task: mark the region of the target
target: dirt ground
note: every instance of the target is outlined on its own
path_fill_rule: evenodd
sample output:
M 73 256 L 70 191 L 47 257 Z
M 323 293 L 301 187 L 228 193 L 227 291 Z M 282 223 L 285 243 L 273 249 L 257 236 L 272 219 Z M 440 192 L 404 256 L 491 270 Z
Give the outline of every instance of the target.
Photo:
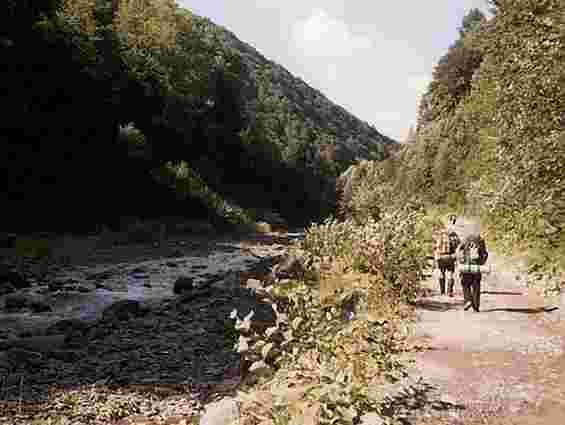
M 422 348 L 411 356 L 415 363 L 409 372 L 414 383 L 412 399 L 420 399 L 418 404 L 424 413 L 412 414 L 405 422 L 414 425 L 441 424 L 477 424 L 510 425 L 565 424 L 565 359 L 564 348 L 565 326 L 561 319 L 565 306 L 557 300 L 545 299 L 527 287 L 523 265 L 517 259 L 505 258 L 491 254 L 489 261 L 491 272 L 483 276 L 481 312 L 463 311 L 463 297 L 460 283 L 456 280 L 456 292 L 453 298 L 439 295 L 438 277 L 434 275 L 425 283 L 428 293 L 417 301 L 418 319 L 410 342 Z M 464 233 L 467 222 L 459 229 Z

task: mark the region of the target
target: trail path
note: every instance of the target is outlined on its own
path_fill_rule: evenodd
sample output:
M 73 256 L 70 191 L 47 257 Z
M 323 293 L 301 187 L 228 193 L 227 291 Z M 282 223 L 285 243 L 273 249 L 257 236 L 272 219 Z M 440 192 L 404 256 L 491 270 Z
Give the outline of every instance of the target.
M 412 356 L 415 362 L 410 373 L 415 378 L 423 378 L 418 384 L 413 385 L 411 394 L 396 399 L 399 405 L 412 403 L 411 414 L 407 414 L 407 423 L 414 425 L 441 424 L 483 424 L 504 425 L 565 424 L 565 307 L 558 300 L 547 300 L 527 289 L 524 270 L 517 260 L 500 257 L 491 252 L 489 260 L 493 270 L 483 276 L 481 312 L 463 311 L 463 298 L 460 283 L 456 280 L 456 292 L 453 298 L 439 295 L 439 285 L 435 276 L 425 283 L 428 295 L 418 300 L 417 312 L 419 319 L 415 327 L 412 342 L 424 348 Z M 463 222 L 458 230 L 464 235 L 470 222 Z

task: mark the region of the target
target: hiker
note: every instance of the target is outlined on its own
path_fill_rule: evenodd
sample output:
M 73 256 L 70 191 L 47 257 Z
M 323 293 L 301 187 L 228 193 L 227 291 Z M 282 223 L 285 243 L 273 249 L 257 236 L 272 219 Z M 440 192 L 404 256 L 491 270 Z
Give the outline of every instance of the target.
M 447 283 L 447 292 L 450 297 L 453 297 L 454 278 L 455 270 L 455 254 L 460 242 L 460 238 L 451 226 L 446 227 L 440 224 L 436 224 L 434 227 L 434 260 L 440 272 L 439 282 L 440 288 L 440 294 L 443 296 L 446 292 L 446 272 L 449 272 L 449 277 Z
M 452 213 L 448 217 L 448 225 L 451 226 L 455 226 L 455 225 L 457 221 L 457 215 Z
M 488 258 L 488 254 L 484 240 L 480 235 L 480 228 L 478 224 L 474 224 L 470 233 L 457 248 L 456 257 L 458 261 L 458 271 L 461 281 L 464 297 L 464 309 L 465 311 L 472 307 L 477 313 L 480 308 L 480 301 L 481 281 L 482 277 L 481 270 L 481 266 L 485 264 Z

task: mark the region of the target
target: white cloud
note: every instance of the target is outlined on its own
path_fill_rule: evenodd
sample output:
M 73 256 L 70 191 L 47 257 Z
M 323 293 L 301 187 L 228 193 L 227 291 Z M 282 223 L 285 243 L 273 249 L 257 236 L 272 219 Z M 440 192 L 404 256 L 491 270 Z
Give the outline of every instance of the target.
M 329 64 L 327 68 L 327 80 L 332 83 L 335 83 L 338 79 L 338 66 L 335 64 Z
M 355 51 L 361 49 L 370 49 L 372 45 L 371 39 L 365 36 L 353 34 L 344 22 L 331 16 L 322 9 L 315 9 L 307 19 L 298 21 L 293 27 L 293 40 L 296 46 L 302 51 L 304 55 L 311 57 L 347 57 L 352 56 Z

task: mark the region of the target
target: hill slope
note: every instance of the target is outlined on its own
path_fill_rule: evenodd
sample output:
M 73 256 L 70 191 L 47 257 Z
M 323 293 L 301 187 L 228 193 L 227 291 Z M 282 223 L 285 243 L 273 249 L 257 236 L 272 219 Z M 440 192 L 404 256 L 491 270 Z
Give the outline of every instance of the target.
M 254 107 L 257 100 L 257 87 L 261 82 L 261 76 L 266 75 L 266 90 L 272 95 L 281 98 L 281 110 L 285 106 L 308 126 L 320 133 L 335 137 L 337 144 L 352 156 L 364 159 L 383 159 L 390 149 L 395 149 L 399 146 L 396 141 L 378 132 L 373 126 L 359 119 L 327 98 L 324 94 L 310 86 L 300 78 L 293 75 L 281 65 L 268 59 L 253 47 L 237 38 L 235 34 L 223 27 L 215 24 L 208 19 L 192 15 L 218 37 L 225 47 L 234 51 L 240 56 L 246 67 L 247 73 L 244 82 L 246 88 L 244 92 L 252 115 L 256 112 Z

